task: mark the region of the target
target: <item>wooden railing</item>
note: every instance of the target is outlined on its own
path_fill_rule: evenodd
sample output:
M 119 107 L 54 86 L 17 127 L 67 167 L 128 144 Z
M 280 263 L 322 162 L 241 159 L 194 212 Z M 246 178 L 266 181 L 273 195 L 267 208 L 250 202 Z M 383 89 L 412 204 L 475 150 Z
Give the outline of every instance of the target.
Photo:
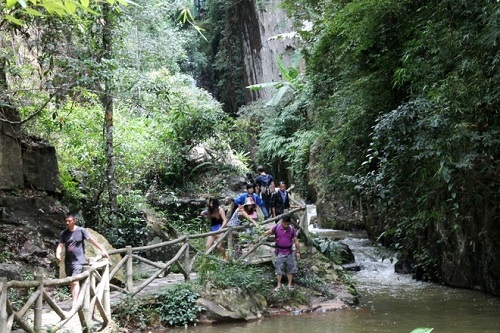
M 92 320 L 97 309 L 103 329 L 111 322 L 109 275 L 109 264 L 107 260 L 95 263 L 91 266 L 84 266 L 84 271 L 76 276 L 59 279 L 45 279 L 41 277 L 32 281 L 8 281 L 4 278 L 0 278 L 0 333 L 10 332 L 15 323 L 26 332 L 35 333 L 41 332 L 43 327 L 42 315 L 44 301 L 59 316 L 60 321 L 49 328 L 53 333 L 61 328 L 78 312 L 83 332 L 91 332 Z M 75 281 L 80 281 L 81 286 L 79 295 L 75 306 L 68 312 L 63 311 L 46 290 L 50 288 L 66 285 Z M 35 289 L 23 306 L 17 310 L 11 304 L 8 294 L 9 289 Z M 24 316 L 33 307 L 34 312 L 32 324 L 25 320 Z M 102 270 L 102 276 L 98 271 Z M 95 280 L 99 280 L 97 286 Z
M 81 324 L 84 332 L 89 332 L 96 310 L 100 316 L 101 329 L 105 328 L 111 321 L 110 296 L 110 288 L 132 296 L 136 295 L 162 274 L 169 274 L 171 267 L 175 265 L 183 275 L 185 280 L 189 280 L 192 270 L 200 251 L 193 246 L 189 241 L 214 235 L 221 235 L 207 251 L 206 255 L 210 254 L 221 242 L 227 241 L 228 259 L 243 262 L 258 248 L 263 245 L 268 245 L 265 239 L 260 239 L 237 258 L 233 258 L 234 242 L 233 233 L 254 226 L 237 226 L 224 228 L 217 231 L 193 235 L 186 235 L 176 239 L 152 245 L 137 247 L 128 246 L 124 248 L 108 251 L 109 255 L 119 254 L 123 256 L 110 273 L 110 266 L 107 260 L 97 262 L 89 266 L 84 267 L 84 272 L 75 276 L 61 279 L 46 279 L 40 278 L 34 281 L 8 281 L 4 278 L 0 278 L 0 333 L 11 332 L 14 322 L 25 331 L 30 333 L 41 332 L 43 326 L 42 319 L 42 308 L 44 300 L 61 319 L 58 323 L 50 327 L 50 331 L 54 332 L 62 328 L 78 312 Z M 74 281 L 80 281 L 81 287 L 76 306 L 68 313 L 64 312 L 46 290 L 46 288 L 66 285 Z M 155 262 L 139 255 L 149 251 L 176 246 L 180 246 L 174 257 L 164 263 Z M 9 288 L 26 289 L 36 289 L 23 306 L 19 310 L 15 310 L 8 298 L 8 292 Z M 138 286 L 134 286 L 134 261 L 142 262 L 156 269 L 147 279 L 141 282 Z M 125 288 L 109 283 L 124 266 L 126 279 Z M 34 310 L 34 318 L 32 326 L 23 318 L 32 306 Z M 284 214 L 259 223 L 264 224 L 281 219 Z M 290 211 L 286 214 L 298 213 L 305 210 L 304 206 Z M 298 224 L 293 222 L 297 228 L 301 229 L 302 222 Z M 299 214 L 301 222 L 303 216 Z

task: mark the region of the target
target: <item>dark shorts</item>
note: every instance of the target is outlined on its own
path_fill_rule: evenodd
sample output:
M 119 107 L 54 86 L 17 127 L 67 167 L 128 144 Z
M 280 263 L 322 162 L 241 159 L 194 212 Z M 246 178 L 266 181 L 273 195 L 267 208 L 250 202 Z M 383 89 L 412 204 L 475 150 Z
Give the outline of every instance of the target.
M 79 263 L 65 263 L 65 272 L 67 277 L 74 276 L 81 273 L 82 271 L 83 264 Z
M 216 224 L 218 225 L 214 225 L 210 227 L 210 231 L 213 232 L 219 230 L 221 228 L 222 224 Z

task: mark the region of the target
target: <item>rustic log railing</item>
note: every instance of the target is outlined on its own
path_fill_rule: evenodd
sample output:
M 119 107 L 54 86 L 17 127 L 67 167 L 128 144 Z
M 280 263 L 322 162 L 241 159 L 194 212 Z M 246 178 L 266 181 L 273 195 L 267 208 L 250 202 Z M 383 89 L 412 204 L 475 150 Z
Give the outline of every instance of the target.
M 209 255 L 221 242 L 227 241 L 228 260 L 244 262 L 250 254 L 263 245 L 270 245 L 265 243 L 265 239 L 261 239 L 247 250 L 245 254 L 233 260 L 233 246 L 235 242 L 233 238 L 233 232 L 253 227 L 254 226 L 242 226 L 229 227 L 213 232 L 182 236 L 176 239 L 142 247 L 128 247 L 109 251 L 108 255 L 121 254 L 122 258 L 110 272 L 109 260 L 99 261 L 89 266 L 84 266 L 84 272 L 75 276 L 61 279 L 47 279 L 39 278 L 33 281 L 8 281 L 4 278 L 0 278 L 0 333 L 9 333 L 15 323 L 26 332 L 32 333 L 41 332 L 43 327 L 42 308 L 44 302 L 59 316 L 60 321 L 47 329 L 52 332 L 62 329 L 74 315 L 78 313 L 83 332 L 91 332 L 92 320 L 97 312 L 100 317 L 101 330 L 107 327 L 111 320 L 110 290 L 113 289 L 131 296 L 136 295 L 162 274 L 167 275 L 171 268 L 174 264 L 188 281 L 194 265 L 201 252 L 191 244 L 190 240 L 221 234 L 205 254 Z M 80 281 L 80 292 L 75 306 L 68 313 L 62 310 L 45 289 L 66 285 L 74 281 Z M 162 248 L 176 246 L 180 246 L 177 252 L 171 259 L 164 263 L 154 262 L 139 255 L 145 252 Z M 8 297 L 8 290 L 12 288 L 23 289 L 27 290 L 36 289 L 19 310 L 15 310 Z M 142 281 L 138 286 L 134 286 L 134 260 L 144 263 L 156 269 L 146 280 Z M 126 274 L 125 288 L 109 283 L 124 266 Z M 23 318 L 32 307 L 34 311 L 33 324 Z M 261 225 L 281 219 L 284 214 L 259 223 Z M 304 206 L 291 210 L 286 214 L 292 214 L 305 210 Z M 300 229 L 301 225 L 292 222 Z
M 78 313 L 82 327 L 82 332 L 91 332 L 92 320 L 97 309 L 100 316 L 101 328 L 106 327 L 111 320 L 111 312 L 109 292 L 109 262 L 105 260 L 93 264 L 92 266 L 84 266 L 84 271 L 76 276 L 59 279 L 45 279 L 39 276 L 37 280 L 29 281 L 8 281 L 4 278 L 0 278 L 0 333 L 10 332 L 15 323 L 26 332 L 35 333 L 41 332 L 44 327 L 42 317 L 43 307 L 43 301 L 59 316 L 60 321 L 47 329 L 54 332 L 63 327 L 74 315 Z M 63 311 L 57 304 L 47 291 L 47 288 L 51 288 L 65 285 L 75 281 L 80 281 L 81 286 L 80 293 L 75 306 L 68 312 Z M 24 290 L 36 289 L 21 308 L 16 310 L 9 300 L 8 293 L 9 289 L 26 289 Z M 33 307 L 33 319 L 32 323 L 24 319 L 24 315 Z M 100 282 L 96 285 L 95 280 L 96 276 L 99 276 Z M 102 270 L 102 275 L 99 274 L 99 270 Z

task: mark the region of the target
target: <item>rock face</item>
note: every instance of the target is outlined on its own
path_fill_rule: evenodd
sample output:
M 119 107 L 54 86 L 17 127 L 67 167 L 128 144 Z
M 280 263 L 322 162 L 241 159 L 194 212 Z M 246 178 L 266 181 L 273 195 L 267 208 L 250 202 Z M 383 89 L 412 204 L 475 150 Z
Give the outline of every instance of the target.
M 59 174 L 55 147 L 41 140 L 27 137 L 23 139 L 21 144 L 22 150 L 22 160 L 24 180 L 24 188 L 31 188 L 44 191 L 55 192 L 60 189 Z
M 258 294 L 254 294 L 238 289 L 234 288 L 232 289 L 220 290 L 204 293 L 202 298 L 197 299 L 197 303 L 205 308 L 202 321 L 217 322 L 240 320 L 248 320 L 260 318 L 267 308 L 267 303 L 263 295 Z
M 290 39 L 286 38 L 274 39 L 268 39 L 279 34 L 289 33 L 293 30 L 291 21 L 279 6 L 279 1 L 275 0 L 271 0 L 264 3 L 256 1 L 249 1 L 237 2 L 238 10 L 238 19 L 242 26 L 241 32 L 242 48 L 242 52 L 244 67 L 244 83 L 247 85 L 269 82 L 278 82 L 282 80 L 280 71 L 276 60 L 277 56 L 281 57 L 285 64 L 289 65 L 293 56 L 298 43 L 298 39 Z M 268 100 L 274 93 L 273 89 L 264 89 L 257 91 L 252 91 L 247 89 L 245 92 L 245 99 L 247 103 L 261 98 Z
M 0 271 L 4 271 L 7 277 L 20 279 L 23 274 L 33 272 L 34 266 L 44 271 L 46 276 L 56 277 L 56 261 L 54 257 L 54 252 L 58 242 L 58 235 L 63 228 L 64 214 L 65 210 L 56 199 L 42 192 L 24 190 L 20 195 L 11 195 L 0 191 L 0 252 L 3 258 L 0 262 Z M 13 265 L 18 267 L 12 271 Z
M 0 189 L 18 189 L 23 187 L 23 175 L 21 145 L 18 135 L 20 132 L 20 125 L 12 124 L 6 122 L 0 121 Z M 5 107 L 0 109 L 2 116 L 11 121 L 20 121 L 19 116 L 17 112 L 10 108 Z

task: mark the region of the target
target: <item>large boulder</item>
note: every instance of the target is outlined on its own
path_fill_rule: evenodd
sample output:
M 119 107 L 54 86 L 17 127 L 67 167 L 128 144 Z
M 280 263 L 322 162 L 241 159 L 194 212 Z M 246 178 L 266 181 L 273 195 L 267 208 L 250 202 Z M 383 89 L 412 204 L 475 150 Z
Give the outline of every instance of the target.
M 198 304 L 204 307 L 205 310 L 202 314 L 202 321 L 219 322 L 239 320 L 250 320 L 260 318 L 267 309 L 267 303 L 265 297 L 257 293 L 253 293 L 237 288 L 230 288 L 232 289 L 220 290 L 216 290 L 204 293 L 202 297 L 197 300 Z

